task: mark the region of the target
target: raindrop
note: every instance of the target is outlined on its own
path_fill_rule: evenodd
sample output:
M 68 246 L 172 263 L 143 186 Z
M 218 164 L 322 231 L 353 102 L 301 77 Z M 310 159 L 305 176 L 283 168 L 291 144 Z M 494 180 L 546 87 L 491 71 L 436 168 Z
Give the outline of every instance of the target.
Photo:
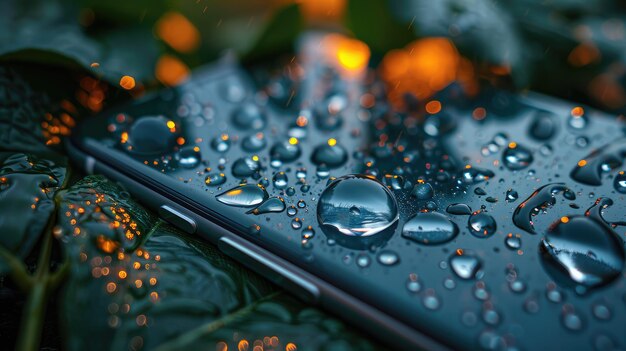
M 584 158 L 578 162 L 570 174 L 571 178 L 581 183 L 589 185 L 602 185 L 602 175 L 609 172 L 623 164 L 624 157 L 626 157 L 626 138 L 622 137 L 600 148 L 593 151 Z
M 460 185 L 470 185 L 479 183 L 487 180 L 492 178 L 496 175 L 490 170 L 467 166 L 467 167 L 462 170 L 457 180 Z
M 265 201 L 258 207 L 248 212 L 253 214 L 258 215 L 275 212 L 281 212 L 285 210 L 285 204 L 283 199 L 278 197 L 271 197 Z
M 476 256 L 469 254 L 464 253 L 462 250 L 458 250 L 458 253 L 454 255 L 450 258 L 450 266 L 455 274 L 462 279 L 473 279 L 478 271 L 481 267 L 481 262 Z
M 247 136 L 243 139 L 241 146 L 243 150 L 250 152 L 254 152 L 259 151 L 266 147 L 267 141 L 263 133 L 258 133 Z
M 562 322 L 565 327 L 570 330 L 574 331 L 578 331 L 584 328 L 584 323 L 582 317 L 576 313 L 572 311 L 566 311 L 562 316 Z
M 400 258 L 395 252 L 387 250 L 385 250 L 380 252 L 377 258 L 379 263 L 386 266 L 391 266 L 397 264 L 400 260 Z
M 227 134 L 223 134 L 220 136 L 216 137 L 212 139 L 211 144 L 211 148 L 216 151 L 222 153 L 226 152 L 230 149 L 231 143 L 229 136 Z
M 456 215 L 470 215 L 472 212 L 471 208 L 466 204 L 460 203 L 455 203 L 457 204 L 452 204 L 447 207 L 446 211 L 451 214 Z
M 315 232 L 312 226 L 308 226 L 308 227 L 302 230 L 302 238 L 307 240 L 312 238 L 315 236 Z
M 479 238 L 487 238 L 491 236 L 496 232 L 497 226 L 496 222 L 494 218 L 483 211 L 480 210 L 475 212 L 469 217 L 468 222 L 468 227 L 473 235 Z
M 411 275 L 410 273 L 406 283 L 407 290 L 411 292 L 412 293 L 416 293 L 420 291 L 422 287 L 422 285 L 417 275 L 413 273 Z
M 273 177 L 273 185 L 278 189 L 284 189 L 288 184 L 288 179 L 286 173 L 281 171 L 282 172 L 277 172 Z
M 208 186 L 216 186 L 224 184 L 226 181 L 226 177 L 223 173 L 217 172 L 213 172 L 215 173 L 210 173 L 206 176 L 205 180 L 205 184 Z
M 252 176 L 258 173 L 261 167 L 259 160 L 258 162 L 258 157 L 254 156 L 252 157 L 245 157 L 237 159 L 233 164 L 232 168 L 232 172 L 235 177 L 240 178 L 244 178 Z
M 287 210 L 287 212 L 288 216 L 292 217 L 296 215 L 297 214 L 297 210 L 295 206 L 291 205 Z
M 188 147 L 183 147 L 180 151 L 175 154 L 175 159 L 178 165 L 184 168 L 194 168 L 199 164 L 201 160 L 201 155 L 199 147 L 186 146 Z
M 270 157 L 273 163 L 287 163 L 292 162 L 296 160 L 300 157 L 301 153 L 301 149 L 297 142 L 297 139 L 292 138 L 287 141 L 275 143 L 270 150 Z
M 502 159 L 503 163 L 508 169 L 513 170 L 519 170 L 523 169 L 527 167 L 532 163 L 533 159 L 532 153 L 526 148 L 518 144 L 514 143 L 510 143 L 508 148 L 503 152 Z
M 506 236 L 505 241 L 505 243 L 508 248 L 512 250 L 517 250 L 521 248 L 521 239 L 519 235 L 514 235 L 510 233 Z
M 257 105 L 250 103 L 245 103 L 236 110 L 234 112 L 232 116 L 232 120 L 235 126 L 241 129 L 246 130 L 250 129 L 255 130 L 261 129 L 265 126 L 266 122 L 266 116 Z
M 617 192 L 624 194 L 626 193 L 626 174 L 624 171 L 620 171 L 615 177 L 614 182 L 614 187 Z
M 458 227 L 445 216 L 436 212 L 420 212 L 415 215 L 406 222 L 405 223 L 402 229 L 402 236 L 413 241 L 426 245 L 435 245 L 447 242 L 455 238 L 458 233 Z
M 371 263 L 371 260 L 369 256 L 365 254 L 359 254 L 356 259 L 357 266 L 364 268 L 368 267 Z
M 544 252 L 543 258 L 547 268 L 555 268 L 548 271 L 565 284 L 569 282 L 589 288 L 607 284 L 618 277 L 624 266 L 624 252 L 622 243 L 613 230 L 607 225 L 589 217 L 575 216 L 571 217 L 563 217 L 552 225 L 541 242 L 541 247 Z
M 555 195 L 560 192 L 565 192 L 567 189 L 563 183 L 551 183 L 541 187 L 534 192 L 515 209 L 513 216 L 513 222 L 516 226 L 533 234 L 535 233 L 532 217 L 540 213 L 540 211 L 552 206 L 556 203 Z
M 268 195 L 264 188 L 255 184 L 243 184 L 216 196 L 218 201 L 227 205 L 241 207 L 249 207 L 258 205 L 267 199 Z
M 374 178 L 363 175 L 348 175 L 335 180 L 325 189 L 320 197 L 317 210 L 318 219 L 321 225 L 331 226 L 341 233 L 350 236 L 370 236 L 385 230 L 398 221 L 398 210 L 396 200 L 392 193 L 383 185 Z
M 513 202 L 517 200 L 519 196 L 518 192 L 512 189 L 508 189 L 506 193 L 506 202 L 511 203 L 509 202 Z
M 530 126 L 529 131 L 530 136 L 537 140 L 545 141 L 552 138 L 555 134 L 558 128 L 557 119 L 550 113 L 543 111 L 539 111 L 535 116 Z
M 328 143 L 322 144 L 316 147 L 313 151 L 311 158 L 312 162 L 317 165 L 325 165 L 330 168 L 336 168 L 342 165 L 347 161 L 348 155 L 346 151 L 342 146 L 338 145 L 334 139 L 330 139 Z
M 439 299 L 434 293 L 434 292 L 429 293 L 431 294 L 427 294 L 423 296 L 422 302 L 425 308 L 429 309 L 430 310 L 437 310 L 440 306 L 441 304 Z
M 162 116 L 150 116 L 143 117 L 134 122 L 128 133 L 128 138 L 124 145 L 127 149 L 133 153 L 143 155 L 160 155 L 171 151 L 175 144 L 177 136 L 175 126 L 173 122 Z
M 428 183 L 419 183 L 414 186 L 411 195 L 419 200 L 429 200 L 433 197 L 434 193 L 433 187 Z

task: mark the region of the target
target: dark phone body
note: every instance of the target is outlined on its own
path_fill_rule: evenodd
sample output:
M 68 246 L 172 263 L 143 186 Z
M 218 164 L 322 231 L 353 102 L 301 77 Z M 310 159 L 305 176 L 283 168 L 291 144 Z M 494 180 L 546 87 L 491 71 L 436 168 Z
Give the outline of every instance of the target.
M 343 111 L 343 124 L 335 129 L 319 128 L 314 116 L 310 116 L 307 137 L 299 139 L 302 157 L 272 168 L 269 151 L 274 143 L 285 141 L 291 124 L 301 110 L 290 110 L 258 94 L 247 74 L 233 65 L 224 62 L 197 73 L 188 83 L 87 120 L 69 142 L 71 157 L 90 172 L 102 173 L 119 181 L 142 202 L 185 231 L 201 235 L 241 262 L 271 278 L 284 288 L 343 317 L 397 349 L 505 349 L 587 349 L 595 347 L 600 336 L 623 348 L 626 344 L 626 282 L 623 271 L 617 279 L 582 294 L 547 272 L 540 248 L 540 240 L 550 224 L 562 216 L 581 215 L 600 197 L 611 197 L 616 203 L 609 209 L 613 217 L 625 211 L 624 203 L 604 174 L 601 186 L 582 185 L 568 177 L 572 168 L 592 150 L 623 136 L 620 122 L 588 111 L 589 123 L 582 128 L 571 128 L 567 119 L 573 106 L 539 96 L 526 97 L 500 92 L 487 93 L 477 100 L 453 99 L 443 109 L 436 126 L 428 126 L 428 116 L 417 126 L 424 130 L 434 127 L 436 132 L 403 133 L 390 127 L 389 135 L 409 149 L 415 149 L 416 159 L 403 165 L 396 156 L 376 149 L 370 124 L 377 110 L 369 109 L 370 115 L 354 119 L 363 111 L 357 99 L 364 92 L 353 82 L 335 88 L 349 100 Z M 399 207 L 399 221 L 385 231 L 368 238 L 344 237 L 318 224 L 317 202 L 329 179 L 316 175 L 317 166 L 311 158 L 312 149 L 327 142 L 332 137 L 347 151 L 348 161 L 329 170 L 331 176 L 368 172 L 367 159 L 355 154 L 358 149 L 375 156 L 377 177 L 391 187 Z M 133 118 L 158 115 L 171 116 L 184 139 L 199 147 L 204 163 L 192 168 L 166 165 L 146 166 L 141 160 L 152 159 L 144 154 L 126 152 L 107 128 L 119 112 Z M 232 163 L 252 154 L 241 149 L 242 138 L 263 131 L 268 144 L 257 152 L 263 166 L 260 178 L 269 178 L 268 196 L 279 196 L 299 211 L 293 218 L 283 212 L 258 215 L 245 213 L 256 207 L 232 207 L 219 202 L 215 196 L 237 186 L 241 179 L 231 175 Z M 437 245 L 421 245 L 400 235 L 404 224 L 410 217 L 428 207 L 448 217 L 461 230 L 453 240 Z M 534 218 L 535 235 L 516 227 L 511 220 L 515 209 L 541 185 L 563 181 L 578 196 L 573 202 L 558 195 L 556 204 Z M 529 167 L 513 171 L 501 165 L 505 145 L 488 155 L 481 154 L 482 147 L 503 131 L 509 139 L 532 150 L 534 159 Z M 463 202 L 474 210 L 483 209 L 498 222 L 496 233 L 485 238 L 478 238 L 468 232 L 468 216 L 445 213 L 447 206 Z M 413 162 L 420 165 L 402 175 L 402 183 L 417 184 L 418 177 L 434 185 L 435 197 L 423 201 L 410 196 L 413 187 L 392 185 L 393 179 L 384 175 Z M 234 126 L 230 116 L 247 102 L 262 105 L 267 120 L 260 129 Z M 480 276 L 460 280 L 450 268 L 450 259 L 459 248 L 480 259 Z M 527 133 L 538 113 L 548 113 L 555 122 L 555 134 L 541 141 Z M 486 180 L 473 184 L 460 184 L 466 164 L 493 172 Z M 442 160 L 443 154 L 450 164 L 446 166 L 451 179 L 441 180 L 424 165 L 428 159 Z M 297 193 L 291 196 L 272 184 L 272 175 L 284 170 Z M 304 78 L 302 85 L 308 100 L 300 103 L 315 114 L 315 104 L 322 102 Z M 571 330 L 564 326 L 565 313 L 573 309 L 582 321 L 581 329 Z M 232 142 L 227 152 L 218 152 L 209 143 L 226 132 Z M 211 172 L 223 172 L 228 180 L 218 187 L 205 185 L 204 178 Z M 307 168 L 306 182 L 311 188 L 303 192 L 293 176 L 298 168 Z M 600 303 L 611 309 L 610 320 L 598 320 L 591 310 Z M 511 251 L 504 243 L 508 233 L 521 237 L 522 247 Z M 395 252 L 400 261 L 389 266 L 379 263 L 381 253 Z M 303 246 L 301 231 L 310 225 L 316 234 Z M 478 120 L 471 117 L 477 106 L 485 107 L 489 117 Z M 246 92 L 242 99 L 225 96 L 234 85 Z M 508 203 L 504 198 L 509 187 L 519 192 L 519 198 Z M 561 295 L 561 301 L 553 302 L 546 296 L 555 288 Z M 523 281 L 523 290 L 511 290 L 511 280 Z M 295 217 L 300 218 L 301 228 L 291 228 Z M 480 186 L 487 194 L 477 196 L 473 191 Z M 370 264 L 356 264 L 366 255 Z M 420 289 L 406 287 L 417 280 Z M 246 177 L 250 185 L 260 180 Z M 307 204 L 298 208 L 299 199 Z M 585 136 L 586 144 L 577 140 Z

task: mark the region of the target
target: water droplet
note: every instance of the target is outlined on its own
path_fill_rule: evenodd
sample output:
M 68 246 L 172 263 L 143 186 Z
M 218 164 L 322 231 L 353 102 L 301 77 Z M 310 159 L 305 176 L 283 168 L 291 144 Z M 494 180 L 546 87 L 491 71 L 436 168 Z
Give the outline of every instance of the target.
M 434 293 L 434 292 L 429 293 L 431 294 L 425 294 L 422 300 L 424 307 L 430 310 L 437 310 L 440 306 L 441 304 L 439 299 Z
M 422 286 L 421 282 L 416 274 L 412 273 L 411 275 L 410 273 L 406 283 L 407 290 L 408 290 L 412 293 L 416 293 L 420 291 Z
M 278 189 L 284 189 L 288 184 L 288 178 L 286 174 L 286 173 L 281 171 L 276 173 L 273 178 L 273 185 Z
M 294 218 L 291 223 L 291 227 L 294 229 L 300 229 L 302 227 L 302 223 L 300 219 L 298 218 Z
M 593 305 L 592 310 L 593 314 L 597 319 L 602 320 L 609 320 L 611 317 L 611 311 L 608 306 L 602 303 L 598 303 Z
M 212 139 L 211 144 L 211 148 L 216 151 L 222 153 L 226 152 L 230 149 L 231 143 L 229 136 L 225 134 L 221 134 L 223 135 L 216 137 Z
M 624 157 L 626 156 L 626 138 L 622 137 L 600 148 L 593 151 L 584 158 L 578 162 L 570 174 L 571 178 L 578 182 L 589 185 L 602 185 L 602 175 L 622 165 Z
M 615 177 L 614 182 L 614 187 L 617 192 L 624 194 L 626 193 L 626 174 L 624 171 L 620 171 Z
M 205 184 L 208 186 L 216 186 L 224 184 L 226 181 L 226 177 L 223 173 L 217 172 L 213 172 L 215 173 L 210 173 L 206 176 L 205 180 Z
M 475 212 L 469 217 L 468 222 L 468 227 L 473 235 L 479 238 L 487 238 L 491 236 L 496 232 L 497 226 L 496 222 L 494 218 L 483 211 L 480 210 Z
M 244 184 L 229 190 L 215 197 L 218 201 L 227 205 L 241 207 L 249 207 L 258 205 L 267 199 L 268 195 L 264 188 L 255 184 Z
M 562 316 L 562 322 L 565 327 L 570 330 L 577 331 L 582 330 L 584 326 L 584 323 L 582 317 L 578 314 L 573 311 L 566 311 Z
M 545 254 L 541 256 L 549 273 L 557 278 L 566 285 L 571 282 L 589 288 L 607 284 L 619 276 L 624 266 L 624 252 L 622 243 L 609 226 L 589 217 L 573 216 L 571 217 L 563 217 L 552 225 L 541 242 L 541 247 Z
M 336 168 L 344 164 L 347 160 L 348 155 L 345 149 L 340 145 L 335 142 L 328 142 L 330 143 L 321 144 L 315 148 L 311 157 L 312 162 L 317 165 L 325 165 L 330 168 Z
M 300 208 L 305 208 L 306 206 L 306 202 L 303 200 L 299 200 L 297 203 L 297 207 Z
M 236 110 L 234 112 L 232 116 L 232 120 L 235 126 L 241 129 L 246 130 L 252 129 L 253 130 L 259 130 L 265 127 L 267 117 L 265 115 L 257 105 L 250 103 L 245 103 Z
M 315 236 L 315 232 L 312 226 L 308 226 L 308 227 L 302 230 L 302 238 L 307 240 L 312 238 Z
M 553 137 L 556 132 L 558 128 L 558 120 L 550 113 L 543 111 L 539 111 L 535 116 L 530 126 L 529 131 L 530 136 L 537 140 L 545 141 Z
M 201 156 L 200 149 L 197 147 L 188 146 L 183 148 L 175 155 L 175 159 L 178 165 L 184 168 L 194 168 L 199 164 L 201 160 Z
M 250 152 L 254 152 L 259 151 L 266 147 L 267 141 L 263 133 L 258 133 L 247 136 L 243 139 L 241 146 L 243 150 Z
M 511 203 L 509 202 L 513 202 L 517 200 L 519 196 L 518 192 L 512 189 L 508 189 L 506 193 L 506 202 Z
M 161 155 L 170 152 L 175 145 L 177 134 L 174 128 L 169 127 L 175 123 L 162 116 L 147 116 L 136 120 L 130 128 L 126 142 L 122 145 L 132 153 L 143 155 Z
M 359 254 L 356 259 L 357 266 L 364 268 L 368 267 L 371 263 L 371 260 L 369 256 L 365 254 Z
M 445 216 L 436 212 L 420 212 L 408 220 L 404 225 L 402 229 L 402 236 L 406 238 L 425 245 L 435 245 L 447 242 L 455 238 L 458 233 L 458 227 Z
M 258 215 L 275 212 L 281 212 L 285 210 L 285 204 L 283 199 L 278 197 L 271 197 L 265 201 L 260 205 L 256 208 L 248 212 L 253 214 Z
M 433 197 L 434 193 L 433 187 L 428 183 L 419 183 L 414 186 L 411 195 L 419 200 L 429 200 Z
M 456 215 L 470 215 L 472 212 L 471 208 L 466 204 L 462 203 L 455 203 L 457 204 L 452 204 L 447 207 L 446 211 L 451 214 Z
M 278 162 L 279 164 L 292 162 L 299 158 L 301 154 L 301 150 L 299 145 L 296 143 L 298 142 L 291 139 L 289 141 L 279 142 L 273 145 L 270 151 L 270 156 L 273 163 Z
M 462 279 L 473 279 L 481 266 L 481 262 L 476 256 L 459 251 L 462 254 L 454 254 L 450 259 L 450 266 L 455 274 Z
M 503 152 L 502 159 L 503 163 L 508 169 L 513 170 L 519 170 L 523 169 L 527 167 L 532 163 L 533 159 L 532 153 L 526 148 L 520 145 L 515 143 L 511 143 L 507 149 Z
M 291 205 L 287 210 L 287 212 L 288 216 L 292 217 L 296 215 L 297 214 L 297 210 L 295 206 Z
M 483 188 L 479 187 L 478 187 L 474 189 L 474 192 L 476 195 L 483 196 L 487 194 L 485 190 Z
M 505 239 L 505 243 L 508 248 L 512 250 L 517 250 L 521 248 L 521 239 L 518 235 L 514 235 L 510 233 L 510 234 L 507 235 Z
M 259 161 L 258 162 L 258 157 L 244 157 L 238 159 L 234 162 L 231 170 L 234 176 L 238 178 L 244 178 L 248 177 L 253 176 L 259 172 L 261 165 Z
M 323 225 L 332 227 L 343 234 L 351 236 L 370 236 L 385 230 L 398 221 L 398 210 L 395 198 L 388 189 L 375 179 L 362 175 L 348 175 L 335 180 L 325 189 L 320 197 L 317 212 L 319 222 Z M 358 215 L 352 208 L 358 208 Z
M 473 167 L 466 168 L 461 171 L 457 181 L 461 185 L 470 185 L 479 183 L 485 181 L 494 177 L 495 175 L 491 170 L 484 169 Z
M 297 179 L 302 181 L 306 179 L 307 173 L 307 172 L 306 168 L 298 168 L 295 173 Z
M 397 264 L 400 260 L 400 258 L 395 252 L 387 250 L 385 250 L 380 252 L 377 258 L 379 263 L 386 266 L 391 266 Z
M 321 165 L 317 167 L 316 174 L 319 178 L 324 179 L 330 176 L 330 169 L 325 165 Z
M 530 233 L 534 234 L 535 232 L 532 217 L 540 213 L 540 211 L 552 206 L 556 203 L 555 195 L 560 192 L 565 192 L 567 189 L 563 183 L 551 183 L 541 187 L 534 192 L 515 209 L 513 216 L 513 223 L 518 227 Z

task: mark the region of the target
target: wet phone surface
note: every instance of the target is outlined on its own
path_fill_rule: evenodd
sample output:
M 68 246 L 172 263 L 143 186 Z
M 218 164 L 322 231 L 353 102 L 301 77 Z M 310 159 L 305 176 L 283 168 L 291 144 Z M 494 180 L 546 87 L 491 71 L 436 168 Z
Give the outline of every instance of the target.
M 81 147 L 106 164 L 129 157 L 135 162 L 125 165 L 150 175 L 149 168 L 175 179 L 175 188 L 167 191 L 191 194 L 191 200 L 207 209 L 219 223 L 450 347 L 476 349 L 616 349 L 626 346 L 626 280 L 624 274 L 624 225 L 626 177 L 621 168 L 626 151 L 623 125 L 618 119 L 546 97 L 487 90 L 471 100 L 457 87 L 449 87 L 436 98 L 442 103 L 426 112 L 422 102 L 408 101 L 408 109 L 396 110 L 388 101 L 384 84 L 371 72 L 356 73 L 330 61 L 317 45 L 305 46 L 298 57 L 277 69 L 257 68 L 247 72 L 232 63 L 219 63 L 195 74 L 187 83 L 108 112 L 85 123 L 80 133 Z

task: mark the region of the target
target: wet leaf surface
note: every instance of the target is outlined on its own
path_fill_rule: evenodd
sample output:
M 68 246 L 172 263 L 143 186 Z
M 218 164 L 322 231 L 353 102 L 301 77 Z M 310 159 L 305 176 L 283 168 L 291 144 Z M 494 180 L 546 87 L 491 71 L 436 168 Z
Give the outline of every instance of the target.
M 194 349 L 200 347 L 211 349 L 222 341 L 232 344 L 243 338 L 252 340 L 275 335 L 285 341 L 293 342 L 301 349 L 323 349 L 328 343 L 337 341 L 345 349 L 366 350 L 374 348 L 370 343 L 345 332 L 343 324 L 291 298 L 286 297 L 261 277 L 243 269 L 212 246 L 182 233 L 157 219 L 128 197 L 124 191 L 101 176 L 89 176 L 62 193 L 59 223 L 62 229 L 61 239 L 73 265 L 64 292 L 62 314 L 68 350 L 95 349 L 153 349 L 160 346 L 164 349 Z M 93 340 L 100 340 L 101 344 L 94 345 Z
M 24 258 L 29 254 L 43 233 L 54 210 L 54 195 L 64 182 L 66 174 L 65 159 L 59 158 L 56 162 L 34 156 L 29 154 L 0 152 L 0 214 L 0 245 L 19 257 Z M 0 260 L 0 272 L 5 268 Z

